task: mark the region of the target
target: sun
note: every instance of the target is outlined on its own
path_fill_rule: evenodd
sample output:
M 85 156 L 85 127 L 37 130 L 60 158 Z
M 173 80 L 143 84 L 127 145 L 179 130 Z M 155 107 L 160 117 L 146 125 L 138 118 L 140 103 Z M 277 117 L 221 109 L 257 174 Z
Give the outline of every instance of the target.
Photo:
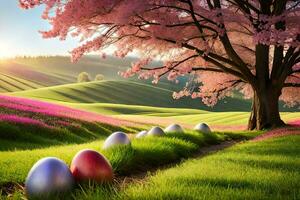
M 8 44 L 6 41 L 0 41 L 0 57 L 1 59 L 6 58 L 15 57 L 16 55 L 16 51 L 15 51 L 13 46 Z

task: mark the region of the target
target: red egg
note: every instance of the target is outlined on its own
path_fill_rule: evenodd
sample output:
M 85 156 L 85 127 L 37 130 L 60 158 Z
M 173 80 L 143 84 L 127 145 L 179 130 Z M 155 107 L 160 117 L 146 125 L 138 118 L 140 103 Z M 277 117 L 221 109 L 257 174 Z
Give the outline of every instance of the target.
M 111 166 L 109 162 L 104 156 L 97 152 L 93 150 L 90 150 L 86 149 L 88 150 L 83 150 L 77 153 L 73 159 L 70 168 L 73 175 L 77 182 L 78 181 L 86 181 L 90 180 L 102 183 L 103 182 L 107 182 L 112 181 L 113 177 L 113 171 Z

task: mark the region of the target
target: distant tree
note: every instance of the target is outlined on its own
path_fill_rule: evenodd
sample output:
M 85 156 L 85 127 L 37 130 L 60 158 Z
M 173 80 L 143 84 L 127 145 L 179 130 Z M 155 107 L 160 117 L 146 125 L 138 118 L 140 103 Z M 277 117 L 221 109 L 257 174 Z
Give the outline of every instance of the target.
M 82 72 L 78 75 L 77 80 L 78 83 L 85 82 L 90 82 L 91 80 L 89 74 L 86 72 Z
M 296 105 L 300 103 L 300 0 L 294 0 L 84 0 L 19 0 L 22 8 L 29 8 L 42 4 L 46 5 L 43 17 L 51 23 L 51 30 L 42 32 L 45 38 L 57 37 L 63 40 L 69 35 L 81 37 L 86 42 L 72 51 L 72 60 L 78 60 L 82 55 L 93 51 L 104 52 L 107 47 L 113 45 L 116 49 L 115 55 L 122 57 L 135 50 L 140 52 L 142 56 L 140 61 L 134 64 L 131 69 L 122 74 L 127 77 L 137 74 L 142 78 L 154 77 L 154 82 L 158 81 L 162 76 L 167 75 L 169 80 L 176 81 L 177 77 L 187 74 L 193 74 L 197 83 L 201 82 L 199 87 L 185 87 L 180 93 L 175 93 L 173 97 L 190 96 L 194 98 L 202 98 L 202 101 L 208 105 L 214 105 L 219 100 L 230 95 L 236 90 L 242 91 L 245 97 L 253 99 L 252 111 L 249 122 L 249 129 L 261 129 L 285 125 L 279 114 L 279 99 L 290 105 Z M 150 68 L 146 66 L 152 59 L 163 58 L 164 63 L 160 66 Z
M 99 81 L 104 80 L 104 75 L 102 74 L 97 74 L 95 77 L 95 81 Z

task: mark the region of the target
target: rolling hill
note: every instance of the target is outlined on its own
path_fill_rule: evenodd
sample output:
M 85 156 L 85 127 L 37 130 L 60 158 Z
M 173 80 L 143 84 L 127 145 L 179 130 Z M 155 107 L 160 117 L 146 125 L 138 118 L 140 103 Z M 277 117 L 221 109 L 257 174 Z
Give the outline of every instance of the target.
M 71 83 L 76 83 L 78 74 L 84 71 L 89 73 L 92 80 L 98 74 L 103 74 L 106 79 L 123 79 L 118 75 L 118 71 L 124 70 L 131 65 L 132 59 L 130 58 L 121 60 L 116 58 L 110 57 L 106 59 L 100 59 L 99 57 L 91 56 L 85 57 L 77 63 L 71 63 L 69 57 L 53 56 L 55 57 L 33 57 L 35 58 L 27 57 L 17 58 L 6 60 L 0 60 L 0 92 L 10 92 L 26 90 Z
M 74 108 L 102 114 L 109 115 L 139 123 L 144 123 L 149 124 L 166 126 L 172 123 L 178 123 L 187 128 L 191 128 L 196 124 L 200 122 L 208 123 L 214 130 L 236 130 L 245 129 L 249 115 L 250 106 L 250 102 L 239 98 L 228 98 L 222 101 L 212 108 L 206 106 L 198 99 L 194 100 L 187 98 L 176 100 L 172 99 L 172 91 L 165 88 L 159 85 L 152 85 L 128 81 L 110 81 L 105 81 L 84 83 L 70 84 L 12 93 L 10 94 L 16 96 L 40 99 L 40 100 L 53 102 Z M 300 112 L 292 112 L 285 108 L 284 112 L 281 113 L 282 118 L 287 122 L 291 122 L 300 118 Z
M 152 85 L 151 80 L 146 80 L 142 81 L 134 77 L 127 79 L 125 79 L 118 75 L 118 71 L 124 71 L 137 59 L 131 58 L 120 59 L 113 57 L 107 57 L 106 59 L 102 59 L 97 56 L 86 56 L 76 63 L 70 63 L 70 57 L 53 56 L 51 57 L 22 57 L 6 60 L 0 60 L 0 93 L 4 93 L 20 91 L 46 87 L 73 83 L 77 83 L 77 76 L 82 72 L 86 72 L 90 75 L 90 79 L 93 80 L 97 74 L 103 74 L 106 80 L 130 80 L 147 84 Z M 185 81 L 183 81 L 179 84 L 174 84 L 168 81 L 163 77 L 158 86 L 172 90 L 178 90 L 184 86 Z M 180 77 L 181 80 L 185 80 L 188 77 Z
M 130 81 L 119 81 L 112 80 L 108 81 L 92 82 L 84 83 L 70 84 L 25 91 L 12 93 L 13 95 L 32 98 L 35 98 L 48 101 L 56 101 L 66 103 L 106 103 L 117 104 L 136 105 L 171 108 L 188 108 L 215 111 L 250 111 L 250 103 L 251 102 L 236 98 L 228 98 L 218 104 L 212 108 L 205 106 L 199 99 L 183 98 L 175 101 L 172 97 L 173 91 L 166 89 L 166 86 L 162 86 L 164 83 L 157 85 L 152 85 Z
M 181 77 L 180 83 L 176 84 L 168 81 L 164 78 L 156 85 L 151 84 L 151 80 L 141 81 L 135 77 L 128 79 L 124 79 L 118 75 L 118 72 L 124 70 L 132 64 L 135 60 L 134 58 L 119 59 L 114 57 L 108 57 L 104 60 L 98 56 L 85 56 L 77 63 L 70 63 L 70 57 L 56 56 L 50 57 L 23 57 L 7 60 L 0 60 L 0 93 L 7 93 L 11 92 L 32 90 L 24 93 L 19 93 L 22 95 L 44 99 L 70 102 L 77 103 L 107 103 L 137 105 L 165 107 L 174 107 L 198 109 L 212 111 L 249 111 L 251 106 L 250 101 L 242 99 L 238 93 L 234 98 L 228 98 L 219 102 L 219 104 L 211 108 L 203 105 L 200 99 L 192 100 L 189 98 L 185 98 L 175 101 L 172 98 L 172 92 L 180 90 L 185 84 L 188 77 Z M 104 75 L 109 82 L 101 83 L 88 83 L 85 85 L 68 85 L 77 82 L 77 75 L 84 71 L 88 72 L 93 79 L 99 73 Z M 281 111 L 300 111 L 294 108 L 286 108 L 281 105 Z M 137 83 L 137 84 L 125 82 L 129 80 Z M 45 88 L 45 90 L 33 90 L 38 88 Z M 58 87 L 50 87 L 52 86 L 60 86 Z

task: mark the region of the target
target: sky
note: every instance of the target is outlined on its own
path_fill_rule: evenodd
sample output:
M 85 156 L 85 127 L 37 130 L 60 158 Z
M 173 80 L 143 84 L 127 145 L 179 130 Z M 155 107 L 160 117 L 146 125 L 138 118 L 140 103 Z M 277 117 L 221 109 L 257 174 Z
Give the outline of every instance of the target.
M 7 57 L 21 56 L 25 55 L 29 56 L 44 55 L 69 55 L 68 52 L 78 45 L 75 39 L 69 38 L 65 41 L 61 41 L 57 39 L 43 39 L 41 35 L 38 31 L 41 30 L 48 30 L 50 26 L 47 21 L 43 20 L 41 17 L 44 8 L 40 7 L 34 9 L 26 10 L 19 8 L 18 4 L 18 0 L 0 0 L 1 4 L 0 9 L 0 58 Z

